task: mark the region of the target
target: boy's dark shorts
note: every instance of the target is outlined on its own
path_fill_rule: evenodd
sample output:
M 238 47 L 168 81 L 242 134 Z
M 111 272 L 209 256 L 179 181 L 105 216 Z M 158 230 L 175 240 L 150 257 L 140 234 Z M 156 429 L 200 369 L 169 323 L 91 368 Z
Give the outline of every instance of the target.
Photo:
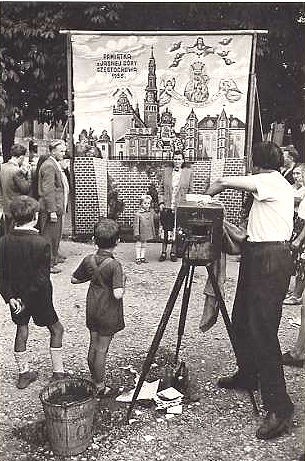
M 34 311 L 26 308 L 25 310 L 18 315 L 16 315 L 11 312 L 11 316 L 12 320 L 15 324 L 20 326 L 28 324 L 31 317 L 33 318 L 34 323 L 38 326 L 42 327 L 46 326 L 50 326 L 56 323 L 59 319 L 54 308 L 51 308 L 40 311 Z

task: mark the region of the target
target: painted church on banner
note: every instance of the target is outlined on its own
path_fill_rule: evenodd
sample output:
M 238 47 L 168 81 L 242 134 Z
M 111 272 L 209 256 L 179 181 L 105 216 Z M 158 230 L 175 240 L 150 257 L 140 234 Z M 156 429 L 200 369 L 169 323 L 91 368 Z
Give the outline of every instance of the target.
M 178 133 L 175 128 L 176 122 L 174 115 L 168 108 L 163 109 L 169 101 L 175 85 L 174 79 L 162 83 L 162 87 L 158 90 L 156 71 L 156 64 L 152 46 L 151 54 L 148 64 L 148 75 L 145 93 L 143 116 L 141 116 L 138 102 L 134 108 L 131 102 L 133 93 L 128 89 L 115 91 L 116 102 L 112 109 L 111 126 L 111 136 L 104 130 L 97 143 L 103 157 L 119 160 L 170 160 L 173 149 L 183 149 L 187 160 L 192 161 L 207 159 L 243 158 L 244 153 L 245 131 L 245 124 L 239 119 L 228 114 L 224 107 L 220 113 L 213 116 L 208 115 L 201 119 L 196 116 L 196 109 L 192 109 Z M 196 88 L 185 88 L 185 95 L 190 101 L 199 102 L 203 101 L 204 92 L 198 84 Z M 200 80 L 204 74 L 204 65 L 200 62 L 194 62 L 191 68 L 193 81 Z

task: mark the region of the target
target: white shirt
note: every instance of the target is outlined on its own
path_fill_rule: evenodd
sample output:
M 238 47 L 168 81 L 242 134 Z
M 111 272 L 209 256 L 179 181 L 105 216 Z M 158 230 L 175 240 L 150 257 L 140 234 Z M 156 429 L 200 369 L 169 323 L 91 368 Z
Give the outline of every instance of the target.
M 261 173 L 252 175 L 249 179 L 254 183 L 257 192 L 253 193 L 254 199 L 249 216 L 247 231 L 248 235 L 248 240 L 253 242 L 276 241 L 286 241 L 290 239 L 293 228 L 294 202 L 294 191 L 292 187 L 279 172 L 274 171 L 267 173 Z
M 181 173 L 182 169 L 180 168 L 177 170 L 173 169 L 172 174 L 172 193 L 171 208 L 174 209 L 175 207 L 176 201 L 176 197 L 178 190 L 180 181 Z
M 305 220 L 305 198 L 303 198 L 299 205 L 298 210 L 298 215 L 301 219 Z

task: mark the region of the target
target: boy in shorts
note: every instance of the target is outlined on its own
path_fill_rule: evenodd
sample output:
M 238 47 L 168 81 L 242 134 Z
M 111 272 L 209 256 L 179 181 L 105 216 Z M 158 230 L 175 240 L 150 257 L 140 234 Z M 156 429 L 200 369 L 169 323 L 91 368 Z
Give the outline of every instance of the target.
M 63 367 L 62 352 L 62 344 L 63 328 L 53 307 L 52 294 L 52 285 L 50 279 L 50 245 L 38 232 L 35 226 L 37 222 L 39 203 L 34 199 L 25 195 L 14 198 L 10 205 L 10 210 L 16 226 L 11 232 L 0 239 L 0 293 L 11 310 L 11 317 L 17 328 L 14 347 L 14 355 L 19 371 L 18 388 L 23 389 L 37 379 L 37 372 L 30 371 L 26 349 L 29 330 L 28 326 L 31 316 L 36 326 L 47 327 L 50 333 L 50 351 L 53 368 L 53 380 L 60 379 L 65 376 Z
M 73 274 L 71 280 L 72 283 L 81 283 L 91 281 L 87 294 L 86 305 L 86 325 L 90 332 L 90 341 L 88 353 L 88 364 L 92 379 L 97 389 L 98 396 L 101 397 L 110 393 L 111 389 L 106 386 L 105 377 L 105 368 L 107 352 L 114 334 L 125 328 L 123 312 L 123 298 L 125 282 L 125 276 L 120 262 L 116 260 L 113 254 L 119 239 L 119 231 L 117 223 L 113 220 L 104 218 L 99 221 L 94 227 L 94 239 L 98 248 L 96 253 L 86 256 Z

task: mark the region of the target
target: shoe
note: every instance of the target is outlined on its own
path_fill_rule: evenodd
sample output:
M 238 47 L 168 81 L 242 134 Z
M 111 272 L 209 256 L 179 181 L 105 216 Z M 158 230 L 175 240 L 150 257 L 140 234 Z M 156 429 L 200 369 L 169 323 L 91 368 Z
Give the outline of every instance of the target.
M 226 389 L 245 390 L 257 390 L 258 386 L 257 379 L 253 377 L 253 378 L 250 377 L 243 374 L 239 371 L 237 371 L 234 375 L 221 378 L 218 381 L 218 387 Z
M 290 352 L 291 351 L 288 351 L 282 355 L 282 364 L 288 366 L 303 368 L 304 364 L 304 360 L 302 359 L 297 359 L 292 356 Z
M 136 264 L 138 264 L 138 265 L 142 263 L 140 262 L 142 262 L 140 258 L 137 258 L 136 260 Z
M 166 252 L 162 252 L 159 258 L 159 261 L 162 262 L 166 260 L 166 255 L 167 257 Z
M 286 305 L 297 305 L 302 304 L 302 296 L 301 298 L 297 298 L 297 297 L 292 295 L 292 296 L 289 297 L 284 299 L 283 304 Z
M 61 272 L 61 269 L 55 266 L 51 266 L 50 271 L 50 273 L 55 274 L 57 274 Z
M 116 391 L 113 389 L 109 387 L 105 386 L 106 387 L 102 389 L 97 392 L 96 397 L 99 400 L 104 398 L 113 397 L 115 394 L 116 396 Z
M 53 372 L 51 379 L 51 382 L 61 380 L 69 377 L 69 374 L 64 372 Z
M 177 255 L 174 253 L 170 253 L 170 259 L 172 262 L 176 262 L 177 260 Z
M 274 438 L 279 436 L 289 431 L 291 427 L 292 423 L 293 411 L 290 416 L 285 417 L 281 417 L 277 416 L 275 412 L 268 412 L 266 417 L 263 423 L 256 432 L 256 437 L 259 439 L 263 439 L 265 440 Z
M 67 258 L 66 257 L 58 256 L 56 258 L 56 264 L 60 264 L 65 262 Z
M 20 389 L 24 389 L 28 387 L 30 383 L 31 383 L 37 380 L 38 376 L 37 372 L 32 372 L 28 371 L 19 375 L 19 378 L 17 384 L 17 388 Z
M 141 258 L 141 263 L 149 263 L 149 261 L 145 258 Z

